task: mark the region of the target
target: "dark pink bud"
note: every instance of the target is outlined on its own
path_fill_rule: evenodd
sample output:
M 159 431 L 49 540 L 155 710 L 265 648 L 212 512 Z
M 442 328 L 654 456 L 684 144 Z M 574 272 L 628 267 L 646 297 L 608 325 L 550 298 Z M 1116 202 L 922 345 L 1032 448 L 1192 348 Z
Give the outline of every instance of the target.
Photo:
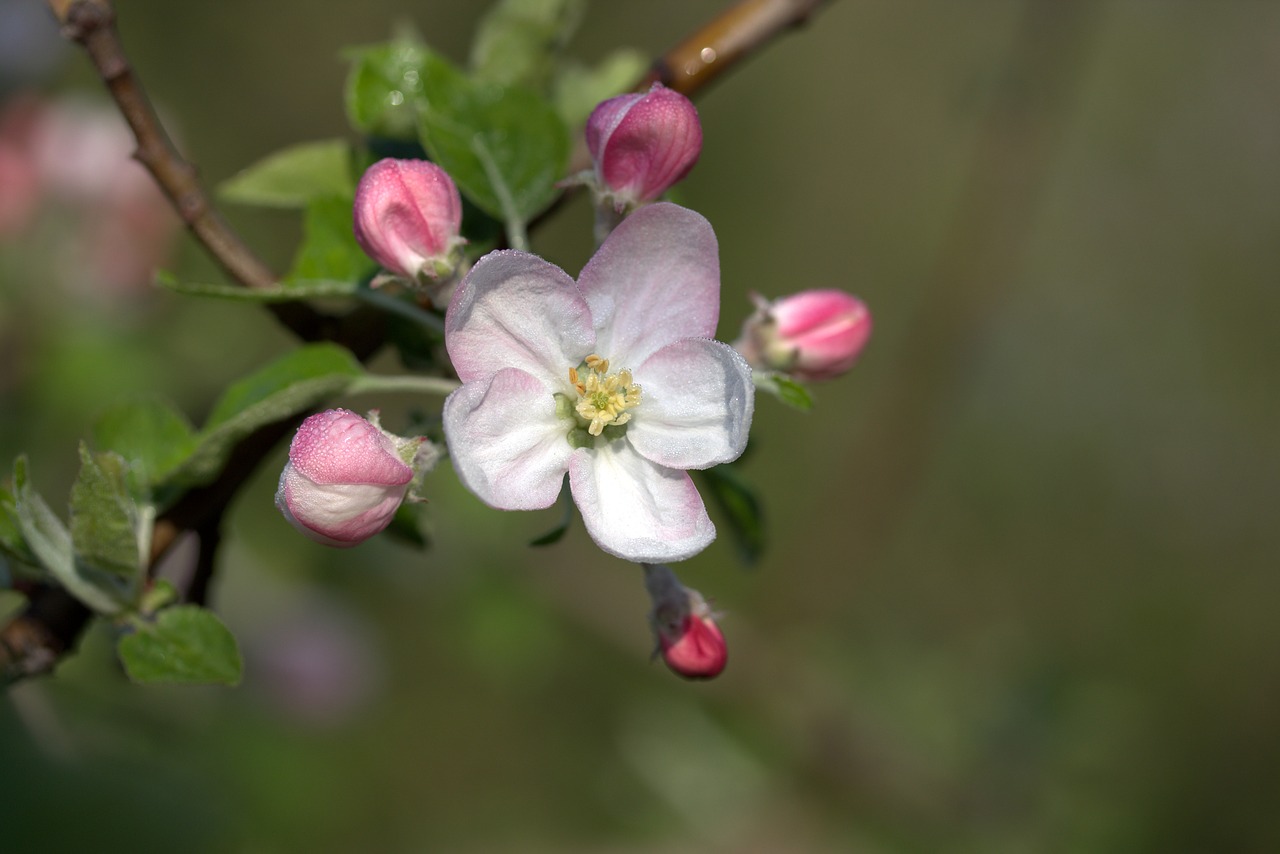
M 696 109 L 684 95 L 655 83 L 648 93 L 621 95 L 599 103 L 587 121 L 586 141 L 595 166 L 595 177 L 601 191 L 611 196 L 619 208 L 651 202 L 685 176 L 697 161 L 702 146 L 702 133 Z
M 275 502 L 286 518 L 301 532 L 313 540 L 335 547 L 352 547 L 386 528 L 405 496 L 415 471 L 405 463 L 394 439 L 377 425 L 346 409 L 333 409 L 310 416 L 299 428 L 290 446 L 289 461 L 282 472 Z
M 799 380 L 811 381 L 831 379 L 845 372 L 854 364 L 868 340 L 871 330 L 871 317 L 863 301 L 840 290 L 812 290 L 802 292 L 768 303 L 761 300 L 757 312 L 745 322 L 741 340 L 735 345 L 754 367 L 784 372 Z
M 727 662 L 727 645 L 715 622 L 713 613 L 702 595 L 694 589 L 683 586 L 668 567 L 660 565 L 645 565 L 645 584 L 653 602 L 649 618 L 657 646 L 655 654 L 660 653 L 668 667 L 678 675 L 691 679 L 712 679 L 723 671 Z
M 462 215 L 462 204 L 456 185 L 444 170 L 429 161 L 387 159 L 375 163 L 365 172 L 357 187 L 354 208 L 354 235 L 364 251 L 386 269 L 402 277 L 417 279 L 423 276 L 433 279 L 455 267 L 454 251 L 464 240 L 459 237 Z

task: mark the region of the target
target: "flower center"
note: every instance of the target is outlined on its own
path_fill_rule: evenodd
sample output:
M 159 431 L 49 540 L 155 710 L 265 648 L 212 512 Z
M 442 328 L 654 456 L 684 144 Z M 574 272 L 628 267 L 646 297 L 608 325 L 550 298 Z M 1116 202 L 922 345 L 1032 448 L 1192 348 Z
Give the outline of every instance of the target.
M 568 369 L 569 379 L 578 396 L 576 401 L 570 399 L 574 416 L 591 437 L 599 437 L 607 427 L 620 427 L 631 420 L 630 411 L 641 402 L 641 387 L 633 382 L 631 372 L 623 370 L 610 374 L 608 360 L 593 354 L 586 357 L 581 365 Z

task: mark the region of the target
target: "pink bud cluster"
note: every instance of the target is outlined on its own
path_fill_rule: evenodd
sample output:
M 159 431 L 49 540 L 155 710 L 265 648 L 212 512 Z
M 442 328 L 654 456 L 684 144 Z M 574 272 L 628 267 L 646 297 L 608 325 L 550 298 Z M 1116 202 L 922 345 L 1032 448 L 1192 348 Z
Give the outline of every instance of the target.
M 805 290 L 770 303 L 759 298 L 757 311 L 745 322 L 741 338 L 734 345 L 754 368 L 786 373 L 798 380 L 815 381 L 835 378 L 851 368 L 866 344 L 871 332 L 871 315 L 861 300 L 841 290 Z
M 452 272 L 456 266 L 456 249 L 465 242 L 459 235 L 462 217 L 462 204 L 458 189 L 447 173 L 435 164 L 424 160 L 403 160 L 387 158 L 372 165 L 361 178 L 356 190 L 353 227 L 356 240 L 368 255 L 393 274 L 415 281 L 432 280 Z
M 403 460 L 402 447 L 416 448 L 420 441 L 398 439 L 352 411 L 334 408 L 311 416 L 300 426 L 290 446 L 289 461 L 282 472 L 275 502 L 288 521 L 307 537 L 326 545 L 342 548 L 354 546 L 387 528 L 414 478 L 414 469 Z
M 655 651 L 673 672 L 688 679 L 710 679 L 720 675 L 727 663 L 727 644 L 714 619 L 714 614 L 704 598 L 698 591 L 684 586 L 670 569 L 663 565 L 645 565 L 645 584 L 653 603 L 649 618 L 657 647 Z
M 653 201 L 688 174 L 699 157 L 702 143 L 702 132 L 697 112 L 690 99 L 657 83 L 646 93 L 623 94 L 600 103 L 589 117 L 586 129 L 586 142 L 594 164 L 597 192 L 607 197 L 618 211 Z

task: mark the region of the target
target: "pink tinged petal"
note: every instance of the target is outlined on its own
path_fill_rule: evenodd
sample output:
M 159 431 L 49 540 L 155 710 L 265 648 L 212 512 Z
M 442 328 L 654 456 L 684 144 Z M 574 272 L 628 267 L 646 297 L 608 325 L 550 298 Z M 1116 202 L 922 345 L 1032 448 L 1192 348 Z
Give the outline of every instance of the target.
M 700 616 L 690 613 L 684 617 L 679 636 L 674 642 L 669 642 L 664 638 L 661 642 L 664 661 L 672 671 L 688 679 L 710 679 L 720 675 L 727 663 L 727 643 L 711 616 Z
M 356 413 L 343 409 L 332 409 L 310 416 L 300 426 L 291 444 L 289 454 L 290 464 L 316 484 L 354 484 L 405 485 L 413 478 L 413 469 L 401 460 L 391 439 L 378 428 Z
M 462 482 L 484 502 L 498 509 L 513 510 L 542 509 L 555 503 L 572 450 L 566 439 L 568 425 L 556 417 L 553 392 L 538 379 L 521 370 L 508 367 L 485 379 L 467 383 L 446 398 L 443 413 L 444 429 L 452 461 Z
M 634 104 L 645 96 L 641 93 L 629 93 L 616 96 L 598 104 L 588 119 L 585 131 L 586 143 L 593 162 L 599 163 L 601 153 L 610 136 Z
M 642 401 L 628 427 L 626 437 L 640 455 L 662 466 L 679 469 L 703 469 L 738 458 L 745 448 L 754 408 L 754 388 L 749 367 L 741 355 L 723 343 L 704 339 L 686 339 L 661 349 L 634 371 L 634 379 L 642 387 Z
M 569 461 L 570 484 L 573 496 L 589 534 L 601 549 L 610 554 L 628 561 L 656 563 L 684 560 L 700 552 L 715 539 L 715 528 L 690 477 L 684 472 L 655 465 L 637 454 L 624 439 L 574 452 Z
M 357 241 L 368 255 L 385 268 L 401 276 L 416 277 L 425 267 L 428 274 L 433 275 L 429 261 L 445 259 L 458 242 L 462 215 L 461 199 L 455 184 L 445 171 L 430 161 L 386 158 L 372 165 L 361 178 L 355 195 L 353 229 Z
M 390 523 L 407 490 L 407 484 L 393 485 L 346 483 L 320 484 L 310 479 L 290 462 L 282 473 L 276 497 L 276 504 L 290 523 L 309 538 L 326 545 L 342 548 L 352 547 L 380 532 Z
M 699 214 L 669 203 L 659 203 L 639 209 L 624 220 L 609 236 L 580 274 L 578 285 L 589 306 L 597 333 L 596 351 L 618 368 L 634 368 L 660 348 L 683 338 L 714 338 L 719 312 L 720 275 L 717 240 L 709 222 Z
M 559 268 L 532 254 L 511 250 L 491 252 L 480 259 L 456 289 L 445 320 L 446 347 L 457 374 L 465 383 L 486 377 L 503 368 L 512 367 L 524 371 L 555 390 L 568 386 L 568 371 L 594 350 L 595 342 L 590 309 L 571 278 Z
M 632 103 L 605 139 L 596 158 L 600 180 L 618 195 L 632 202 L 652 201 L 685 176 L 697 162 L 702 144 L 702 133 L 696 109 L 688 98 L 656 83 L 651 91 Z

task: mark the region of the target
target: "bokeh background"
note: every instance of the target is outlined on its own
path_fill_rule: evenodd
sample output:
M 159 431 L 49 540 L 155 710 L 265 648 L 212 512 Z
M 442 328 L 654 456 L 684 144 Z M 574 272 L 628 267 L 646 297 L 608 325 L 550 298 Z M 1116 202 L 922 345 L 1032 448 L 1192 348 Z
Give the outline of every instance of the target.
M 750 309 L 745 295 L 837 286 L 861 295 L 876 317 L 872 343 L 850 376 L 815 388 L 817 407 L 803 416 L 762 397 L 743 473 L 759 486 L 769 516 L 769 551 L 745 570 L 726 537 L 679 569 L 685 581 L 717 600 L 731 653 L 729 670 L 712 684 L 686 684 L 648 660 L 647 604 L 637 569 L 597 552 L 579 528 L 547 550 L 526 547 L 557 515 L 492 513 L 459 488 L 448 468 L 432 476 L 432 548 L 424 553 L 382 540 L 337 553 L 300 539 L 271 508 L 280 451 L 241 494 L 228 519 L 214 601 L 246 651 L 247 679 L 236 691 L 131 687 L 114 666 L 108 632 L 97 627 L 54 677 L 18 686 L 0 704 L 0 847 L 14 851 L 823 851 L 1280 851 L 1280 643 L 1277 511 L 1280 507 L 1280 335 L 1280 4 L 1256 1 L 839 0 L 700 97 L 706 148 L 678 197 L 710 218 L 720 237 L 725 291 L 720 337 L 732 338 Z M 92 415 L 118 399 L 160 394 L 199 421 L 225 383 L 292 345 L 263 312 L 102 281 L 86 253 L 95 214 L 54 207 L 0 248 L 0 462 L 26 450 L 43 493 L 65 495 Z M 411 22 L 441 52 L 462 61 L 482 3 L 125 0 L 119 7 L 124 42 L 165 118 L 211 185 L 288 143 L 345 135 L 342 47 L 385 40 L 396 21 Z M 20 82 L 43 97 L 102 99 L 82 56 L 60 47 L 38 0 L 3 0 L 0 43 L 7 100 Z M 624 44 L 657 55 L 715 13 L 723 3 L 594 2 L 572 52 L 591 61 Z M 590 212 L 580 200 L 535 239 L 535 249 L 575 272 L 589 255 Z M 300 231 L 290 214 L 227 208 L 254 247 L 283 268 Z M 191 279 L 216 275 L 185 238 L 165 263 Z M 391 414 L 434 403 L 388 397 Z

